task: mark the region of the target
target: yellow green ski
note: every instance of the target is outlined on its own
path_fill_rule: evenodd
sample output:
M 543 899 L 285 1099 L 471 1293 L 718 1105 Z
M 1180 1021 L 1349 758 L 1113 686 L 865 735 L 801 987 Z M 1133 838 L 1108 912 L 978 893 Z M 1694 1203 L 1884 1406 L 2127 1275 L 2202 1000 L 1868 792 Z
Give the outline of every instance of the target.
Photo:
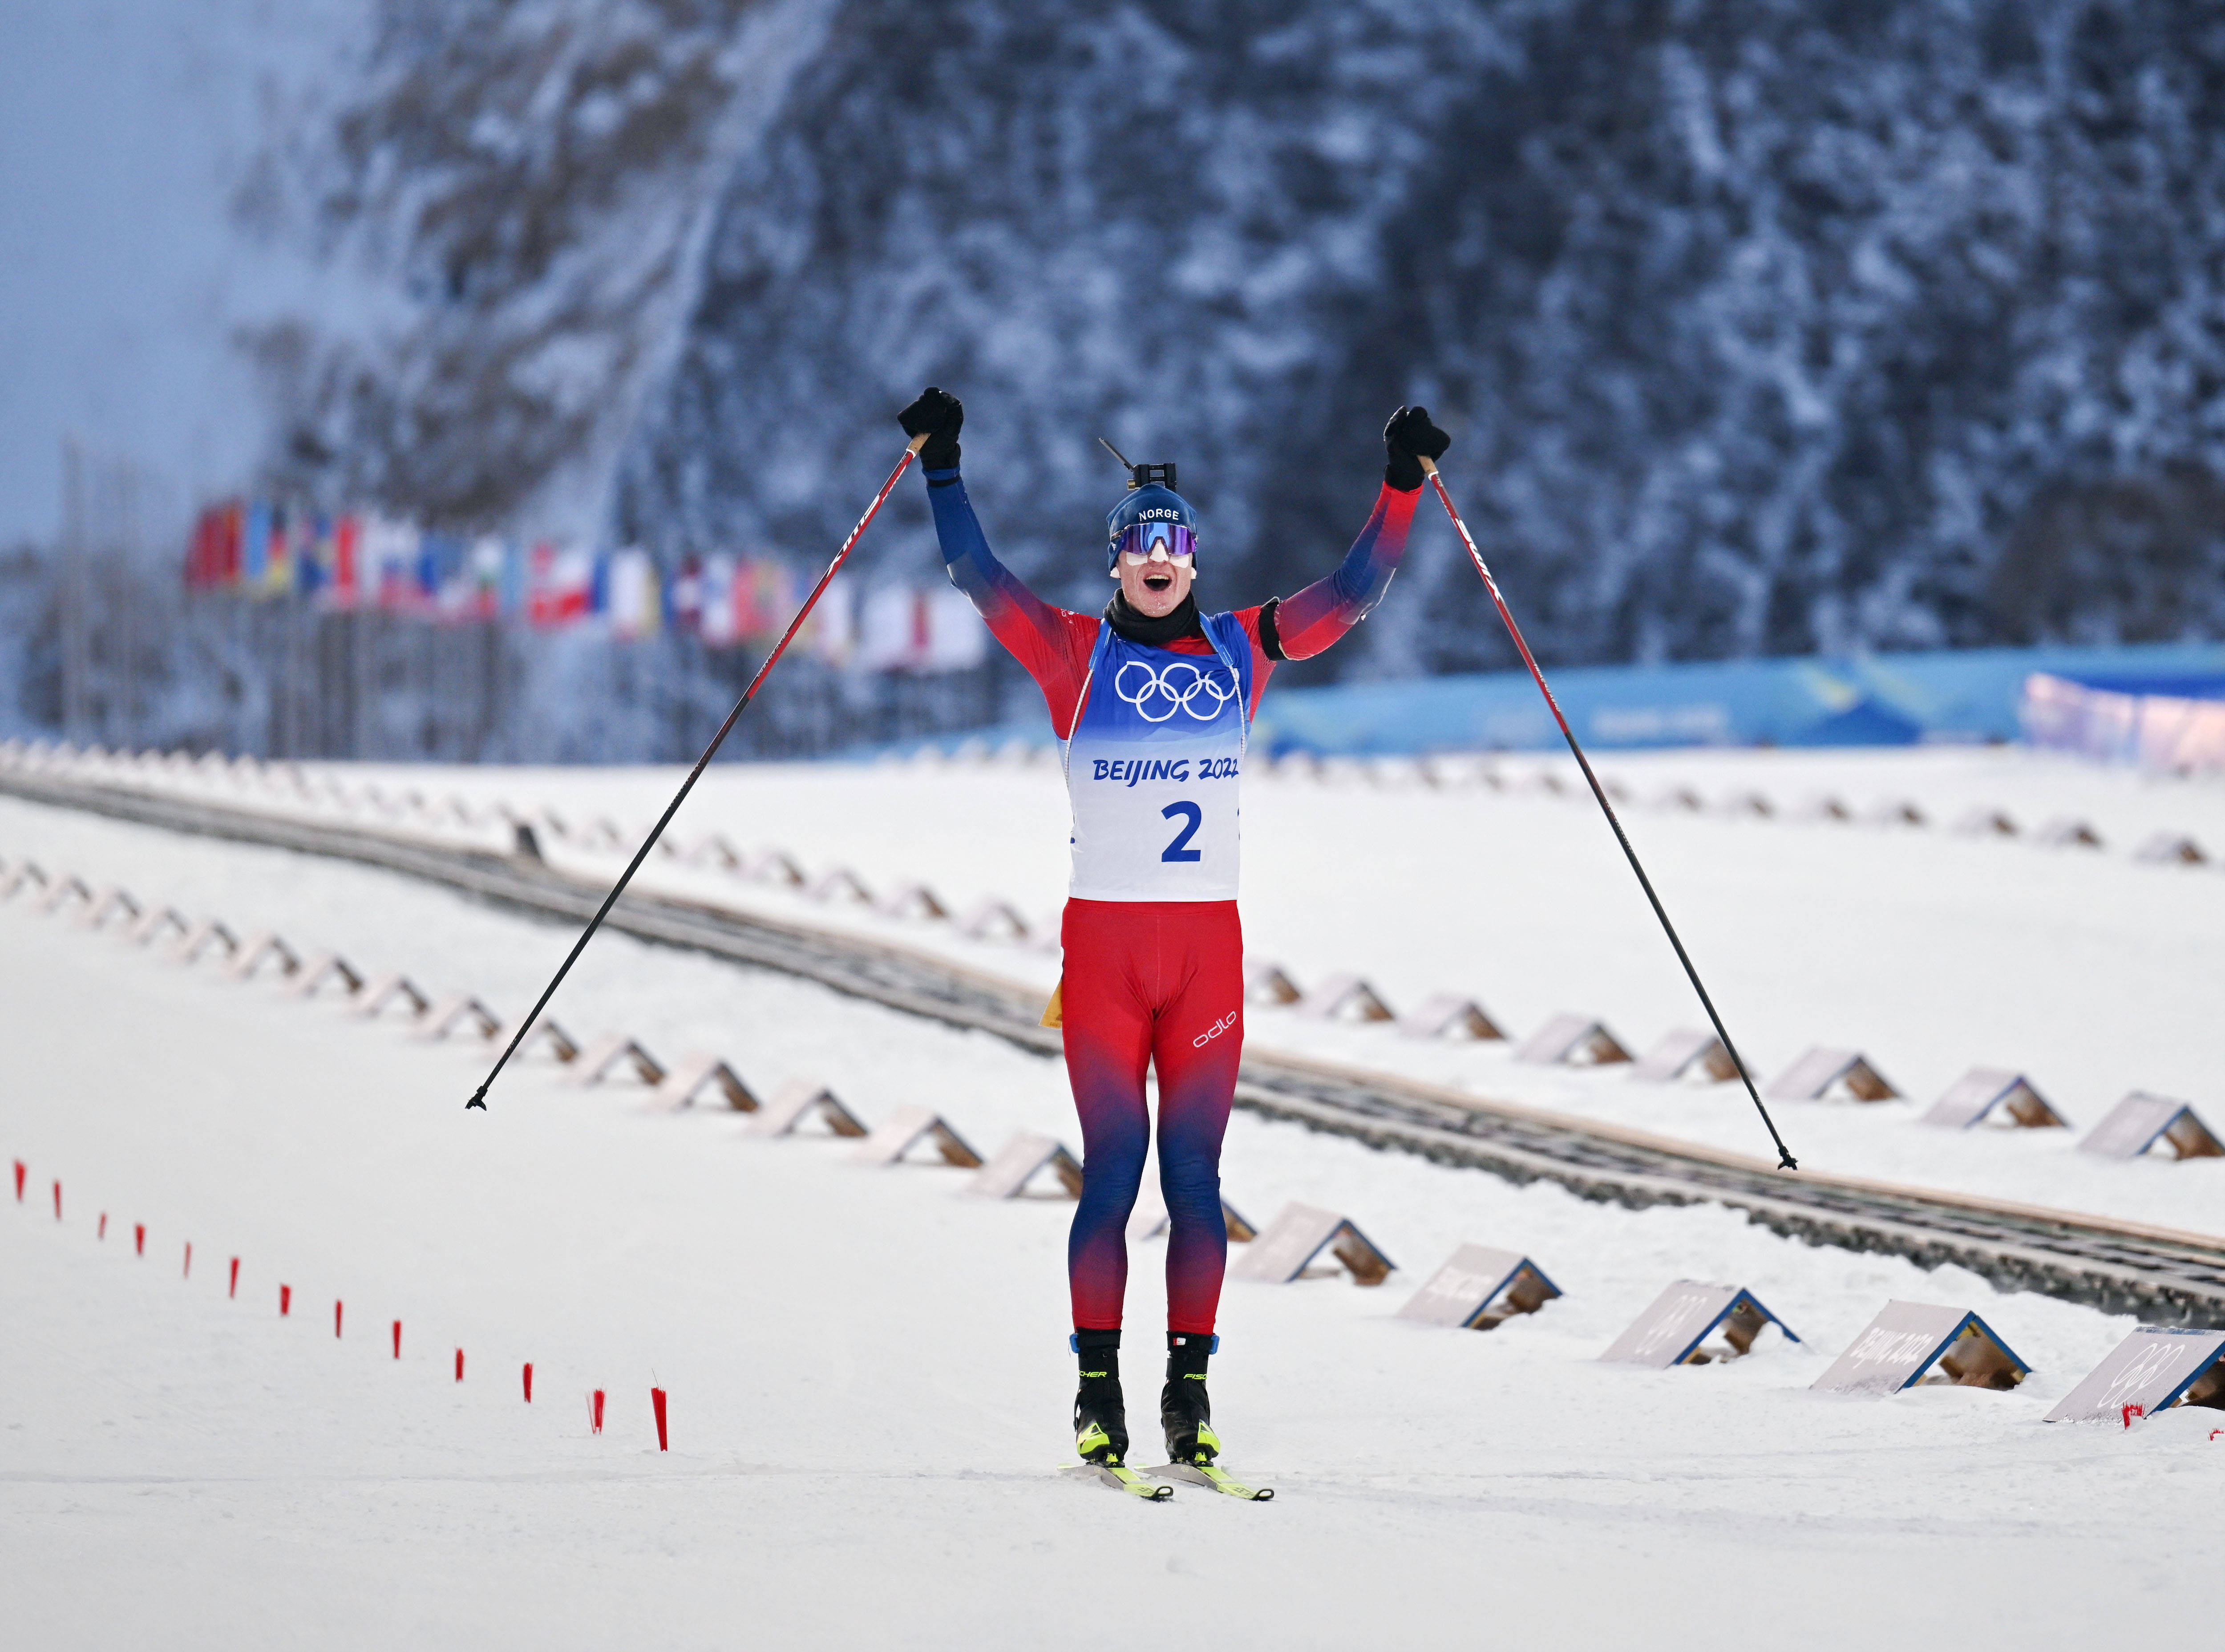
M 1134 1474 L 1121 1463 L 1110 1436 L 1100 1424 L 1092 1421 L 1077 1435 L 1076 1450 L 1085 1461 L 1062 1471 L 1072 1477 L 1093 1478 L 1107 1486 L 1152 1502 L 1170 1500 L 1173 1494 L 1173 1487 L 1156 1484 Z
M 1226 1495 L 1248 1501 L 1270 1501 L 1275 1495 L 1271 1488 L 1255 1488 L 1239 1483 L 1210 1462 L 1195 1465 L 1171 1464 L 1150 1471 L 1155 1477 L 1208 1486 Z
M 1122 1491 L 1147 1501 L 1160 1502 L 1170 1500 L 1174 1494 L 1174 1487 L 1145 1480 L 1124 1465 L 1114 1463 L 1087 1462 L 1062 1469 L 1061 1472 L 1069 1477 L 1093 1481 L 1110 1489 Z

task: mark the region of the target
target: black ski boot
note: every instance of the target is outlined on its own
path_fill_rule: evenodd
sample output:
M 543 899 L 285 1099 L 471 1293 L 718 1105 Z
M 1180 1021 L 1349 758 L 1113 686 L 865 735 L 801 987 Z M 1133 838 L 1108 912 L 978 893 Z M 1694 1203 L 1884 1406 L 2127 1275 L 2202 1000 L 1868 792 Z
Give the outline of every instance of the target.
M 1206 1382 L 1208 1357 L 1217 1348 L 1219 1337 L 1212 1334 L 1169 1332 L 1167 1381 L 1162 1393 L 1161 1414 L 1170 1464 L 1200 1468 L 1213 1465 L 1221 1445 L 1210 1426 L 1210 1404 Z
M 1085 1460 L 1107 1468 L 1125 1465 L 1129 1443 L 1119 1369 L 1119 1331 L 1081 1330 L 1074 1332 L 1070 1345 L 1079 1357 L 1080 1381 L 1074 1414 L 1077 1453 Z

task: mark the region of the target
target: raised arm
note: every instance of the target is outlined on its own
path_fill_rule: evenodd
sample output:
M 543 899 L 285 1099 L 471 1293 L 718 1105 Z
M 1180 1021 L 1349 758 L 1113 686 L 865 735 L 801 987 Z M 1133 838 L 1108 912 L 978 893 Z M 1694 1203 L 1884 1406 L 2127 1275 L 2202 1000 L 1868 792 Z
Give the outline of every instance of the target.
M 1068 737 L 1084 683 L 1098 621 L 1045 603 L 995 557 L 968 499 L 960 476 L 959 434 L 964 412 L 957 398 L 931 387 L 899 416 L 907 434 L 933 433 L 920 454 L 932 513 L 948 577 L 970 600 L 995 637 L 1030 673 L 1043 693 L 1055 732 L 1061 739 Z
M 1085 618 L 1044 602 L 993 556 L 972 506 L 957 468 L 927 471 L 930 506 L 950 581 L 968 596 L 992 632 L 1049 691 L 1053 677 L 1080 689 L 1080 671 L 1087 666 L 1088 648 L 1074 649 L 1074 620 Z M 1087 620 L 1088 634 L 1093 639 L 1096 622 Z M 1055 721 L 1061 708 L 1053 705 Z
M 1400 408 L 1385 429 L 1387 459 L 1385 483 L 1364 528 L 1334 572 L 1272 606 L 1271 631 L 1281 658 L 1302 660 L 1321 653 L 1342 637 L 1381 600 L 1399 565 L 1423 480 L 1417 455 L 1438 458 L 1449 440 L 1429 422 L 1424 408 Z

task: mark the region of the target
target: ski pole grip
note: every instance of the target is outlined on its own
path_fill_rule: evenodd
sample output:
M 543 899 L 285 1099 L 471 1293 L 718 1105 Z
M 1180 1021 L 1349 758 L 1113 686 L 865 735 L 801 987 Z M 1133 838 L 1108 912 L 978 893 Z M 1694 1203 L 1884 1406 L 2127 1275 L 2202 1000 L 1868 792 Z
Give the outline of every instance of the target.
M 1416 457 L 1426 477 L 1434 477 L 1437 473 L 1437 467 L 1433 460 L 1425 455 L 1417 454 Z
M 932 432 L 924 432 L 910 438 L 907 445 L 907 452 L 914 455 L 918 454 L 931 437 Z

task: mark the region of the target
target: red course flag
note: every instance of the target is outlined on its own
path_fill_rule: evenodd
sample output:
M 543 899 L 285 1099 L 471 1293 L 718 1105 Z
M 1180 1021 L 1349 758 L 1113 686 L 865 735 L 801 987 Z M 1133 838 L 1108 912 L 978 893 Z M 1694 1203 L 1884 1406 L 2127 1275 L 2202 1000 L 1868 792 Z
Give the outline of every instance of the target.
M 650 1392 L 660 1452 L 669 1450 L 667 1429 L 667 1394 L 662 1388 L 652 1388 Z

